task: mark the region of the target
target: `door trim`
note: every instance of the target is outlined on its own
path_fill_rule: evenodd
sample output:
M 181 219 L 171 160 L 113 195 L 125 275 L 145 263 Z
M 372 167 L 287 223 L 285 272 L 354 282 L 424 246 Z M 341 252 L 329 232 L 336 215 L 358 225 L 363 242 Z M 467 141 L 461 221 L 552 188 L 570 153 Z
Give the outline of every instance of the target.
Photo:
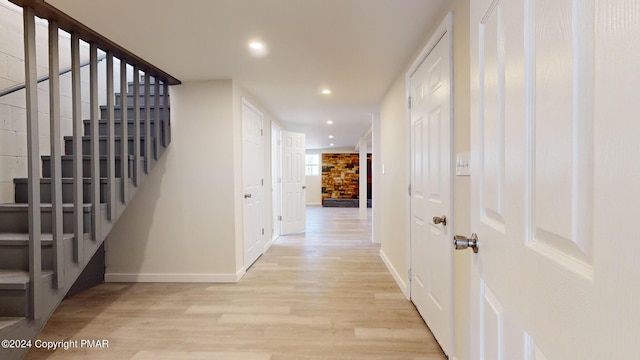
M 450 147 L 449 152 L 451 164 L 455 164 L 454 155 L 454 88 L 453 23 L 453 12 L 449 12 L 442 21 L 430 37 L 428 41 L 420 53 L 409 68 L 405 76 L 405 88 L 406 93 L 405 97 L 408 103 L 411 93 L 411 78 L 444 36 L 445 34 L 449 33 L 449 42 L 448 46 L 450 65 L 449 79 L 450 83 Z M 407 255 L 408 273 L 404 274 L 407 279 L 407 290 L 405 294 L 408 300 L 411 300 L 411 276 L 409 276 L 412 268 L 411 257 L 412 252 L 411 235 L 411 197 L 408 192 L 411 180 L 411 112 L 407 102 L 407 107 L 405 124 L 406 137 L 408 140 L 405 145 L 406 159 L 407 192 L 406 195 L 408 199 L 406 203 L 408 216 L 406 222 L 408 238 Z M 451 263 L 451 309 L 450 320 L 451 324 L 450 331 L 450 347 L 448 357 L 455 358 L 455 344 L 454 299 L 454 273 L 453 250 L 450 251 Z M 454 207 L 453 201 L 455 169 L 452 165 L 450 168 L 450 215 L 447 220 L 449 227 L 455 230 Z

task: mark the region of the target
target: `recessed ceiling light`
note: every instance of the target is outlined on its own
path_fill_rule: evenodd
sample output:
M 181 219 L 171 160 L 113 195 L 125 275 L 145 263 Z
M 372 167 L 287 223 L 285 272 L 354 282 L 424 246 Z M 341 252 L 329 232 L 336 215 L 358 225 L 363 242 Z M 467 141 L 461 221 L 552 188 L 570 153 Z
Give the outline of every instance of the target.
M 268 49 L 266 44 L 260 41 L 254 40 L 249 42 L 248 47 L 251 54 L 255 57 L 263 57 L 268 54 Z
M 331 90 L 329 89 L 323 89 L 322 92 L 322 94 L 327 95 L 331 94 Z
M 332 120 L 328 120 L 326 123 L 330 125 L 334 123 L 333 122 Z
M 333 135 L 329 135 L 328 137 L 329 139 L 333 139 L 335 137 Z
M 333 147 L 335 145 L 332 143 L 330 143 L 330 146 Z

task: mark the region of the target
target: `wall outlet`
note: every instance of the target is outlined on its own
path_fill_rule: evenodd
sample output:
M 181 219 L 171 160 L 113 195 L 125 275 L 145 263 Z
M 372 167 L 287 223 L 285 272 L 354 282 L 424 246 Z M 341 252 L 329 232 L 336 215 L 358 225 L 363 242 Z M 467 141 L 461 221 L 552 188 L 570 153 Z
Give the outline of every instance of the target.
M 458 153 L 456 157 L 456 176 L 470 176 L 470 153 L 468 152 L 464 152 L 462 153 Z

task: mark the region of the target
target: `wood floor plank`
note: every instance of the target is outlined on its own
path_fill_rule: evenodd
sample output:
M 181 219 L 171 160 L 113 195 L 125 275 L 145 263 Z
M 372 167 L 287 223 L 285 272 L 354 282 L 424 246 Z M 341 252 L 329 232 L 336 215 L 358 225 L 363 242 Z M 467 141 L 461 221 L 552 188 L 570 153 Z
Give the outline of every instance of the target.
M 199 360 L 203 359 L 294 360 L 338 359 L 441 360 L 446 358 L 414 307 L 402 294 L 379 256 L 380 246 L 371 244 L 371 222 L 358 220 L 358 209 L 309 207 L 307 211 L 307 233 L 280 237 L 237 284 L 102 284 L 61 303 L 38 339 L 46 340 L 108 339 L 108 349 L 76 349 L 51 351 L 32 349 L 24 359 L 122 359 L 126 360 L 169 359 Z

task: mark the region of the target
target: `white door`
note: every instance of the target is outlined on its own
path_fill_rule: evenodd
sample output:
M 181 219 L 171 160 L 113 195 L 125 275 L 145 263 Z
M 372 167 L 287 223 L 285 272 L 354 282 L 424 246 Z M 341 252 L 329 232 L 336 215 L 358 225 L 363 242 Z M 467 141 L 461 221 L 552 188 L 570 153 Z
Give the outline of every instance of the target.
M 279 127 L 272 125 L 271 135 L 272 133 L 272 211 L 272 220 L 273 226 L 272 241 L 274 241 L 281 235 L 282 203 L 282 179 L 281 175 L 282 171 L 281 158 L 282 153 L 281 146 L 281 131 Z
M 304 232 L 306 225 L 306 209 L 305 205 L 306 201 L 305 188 L 305 134 L 285 131 L 281 131 L 282 153 L 282 189 L 283 193 L 282 208 L 283 212 L 282 227 L 282 233 L 286 234 Z
M 637 338 L 640 333 L 640 260 L 640 243 L 635 226 L 640 209 L 640 134 L 637 87 L 639 76 L 640 7 L 627 1 L 473 0 L 471 4 L 471 60 L 472 230 L 478 234 L 479 251 L 472 261 L 471 354 L 474 359 L 498 360 L 626 359 L 638 358 Z
M 249 103 L 243 99 L 242 116 L 243 130 L 243 219 L 245 262 L 245 269 L 249 268 L 258 257 L 263 254 L 264 248 L 263 223 L 262 225 L 263 213 L 262 191 L 263 175 L 263 167 L 264 159 L 263 154 L 262 135 L 263 115 Z
M 418 60 L 418 64 L 424 59 L 410 77 L 408 86 L 411 98 L 410 120 L 411 124 L 411 271 L 410 287 L 411 299 L 446 354 L 452 356 L 452 248 L 450 239 L 452 226 L 451 207 L 452 196 L 451 177 L 451 162 L 452 154 L 451 131 L 452 125 L 451 110 L 451 71 L 450 32 L 446 26 L 451 23 L 446 21 L 441 28 L 444 34 L 438 33 L 427 50 L 428 57 Z M 433 217 L 440 217 L 441 222 Z

